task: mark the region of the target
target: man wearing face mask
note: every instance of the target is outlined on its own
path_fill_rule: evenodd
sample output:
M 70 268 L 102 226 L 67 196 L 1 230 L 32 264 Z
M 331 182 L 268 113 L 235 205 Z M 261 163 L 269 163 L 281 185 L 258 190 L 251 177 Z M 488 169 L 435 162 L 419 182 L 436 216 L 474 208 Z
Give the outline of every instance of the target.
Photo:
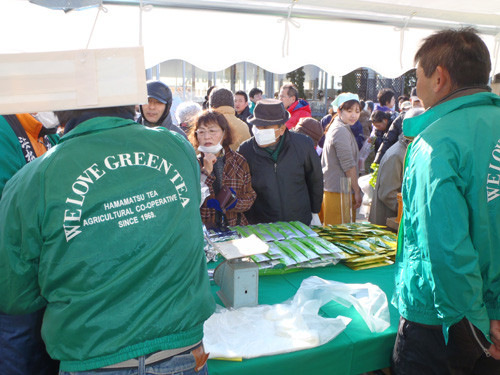
M 312 213 L 318 213 L 321 207 L 323 192 L 323 177 L 320 160 L 317 156 L 312 140 L 305 135 L 289 132 L 286 125 L 290 115 L 286 110 L 282 102 L 275 99 L 262 99 L 256 106 L 253 115 L 247 120 L 252 126 L 254 137 L 241 144 L 238 152 L 245 157 L 249 165 L 252 178 L 252 186 L 257 195 L 254 205 L 246 214 L 248 220 L 250 224 L 281 221 L 293 221 L 297 220 L 309 225 L 312 218 Z
M 41 112 L 32 115 L 27 113 L 21 114 L 0 116 L 0 171 L 0 198 L 6 183 L 13 175 L 25 165 L 43 154 L 57 142 L 57 136 L 54 134 L 59 123 L 53 112 Z M 52 360 L 47 353 L 40 332 L 44 309 L 29 314 L 19 315 L 8 315 L 0 311 L 0 372 L 13 375 L 30 374 L 37 374 L 41 375 L 58 374 L 58 362 Z
M 138 122 L 146 126 L 151 127 L 161 126 L 171 131 L 177 132 L 187 138 L 186 135 L 182 129 L 172 123 L 172 119 L 170 114 L 170 110 L 173 102 L 173 97 L 170 88 L 161 81 L 152 81 L 147 84 L 148 100 L 148 104 L 141 105 L 140 108 L 141 115 Z

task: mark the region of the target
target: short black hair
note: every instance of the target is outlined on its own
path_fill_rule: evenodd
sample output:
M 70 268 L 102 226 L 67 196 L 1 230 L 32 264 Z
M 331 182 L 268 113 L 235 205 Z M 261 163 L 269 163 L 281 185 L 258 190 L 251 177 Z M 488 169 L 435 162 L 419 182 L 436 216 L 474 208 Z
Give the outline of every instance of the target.
M 491 70 L 491 63 L 489 51 L 482 39 L 478 36 L 477 32 L 474 28 L 468 27 L 460 29 L 448 29 L 437 32 L 426 38 L 416 53 L 414 63 L 419 65 L 423 70 L 426 77 L 430 77 L 439 65 L 447 70 L 454 88 L 459 88 L 478 85 L 487 85 L 489 80 L 489 74 Z
M 244 91 L 240 90 L 234 93 L 236 94 L 233 95 L 240 95 L 244 97 L 245 98 L 245 102 L 248 102 L 248 97 L 246 93 Z
M 133 118 L 135 114 L 135 106 L 122 106 L 112 107 L 94 108 L 82 109 L 70 110 L 54 111 L 54 113 L 57 117 L 60 123 L 61 124 L 65 124 L 70 120 L 78 118 L 86 113 L 91 113 L 95 116 L 92 117 L 104 117 L 109 116 L 116 115 L 116 117 L 122 117 Z
M 249 93 L 249 97 L 252 98 L 256 95 L 261 94 L 262 96 L 263 92 L 263 91 L 258 88 L 252 88 Z
M 395 97 L 395 93 L 392 89 L 388 88 L 383 88 L 378 92 L 377 99 L 381 106 L 385 106 L 391 101 L 392 97 Z
M 386 112 L 379 110 L 375 110 L 374 112 L 373 110 L 371 117 L 370 116 L 370 121 L 378 122 L 382 122 L 384 119 L 388 120 L 388 124 L 390 121 L 391 117 L 391 113 L 390 111 Z

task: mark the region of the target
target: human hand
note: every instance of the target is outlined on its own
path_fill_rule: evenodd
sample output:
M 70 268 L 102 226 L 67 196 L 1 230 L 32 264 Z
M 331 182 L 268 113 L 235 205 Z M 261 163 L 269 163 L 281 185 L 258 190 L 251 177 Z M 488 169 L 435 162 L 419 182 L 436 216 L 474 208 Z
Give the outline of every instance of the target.
M 217 159 L 215 155 L 211 153 L 206 153 L 203 158 L 203 166 L 209 175 L 211 174 L 213 170 L 213 166 L 215 163 Z
M 227 210 L 233 209 L 236 205 L 238 201 L 238 199 L 236 197 L 236 193 L 234 189 L 230 187 L 231 188 L 229 188 L 233 195 L 235 199 L 234 200 L 226 209 Z
M 220 202 L 216 199 L 210 199 L 208 200 L 207 201 L 207 207 L 210 208 L 214 209 L 222 213 L 223 213 L 223 211 L 220 205 Z
M 354 192 L 354 208 L 357 209 L 361 206 L 362 202 L 362 197 L 361 192 L 362 191 L 358 190 Z
M 490 336 L 493 343 L 488 350 L 493 358 L 497 360 L 500 360 L 500 320 L 491 320 L 490 323 Z

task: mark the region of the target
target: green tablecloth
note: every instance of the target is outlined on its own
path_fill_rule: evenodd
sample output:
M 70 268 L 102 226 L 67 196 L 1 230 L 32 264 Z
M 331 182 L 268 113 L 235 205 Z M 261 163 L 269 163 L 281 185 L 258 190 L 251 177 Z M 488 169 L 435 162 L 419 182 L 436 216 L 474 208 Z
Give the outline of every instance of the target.
M 330 302 L 321 309 L 322 315 L 329 317 L 346 316 L 352 318 L 351 322 L 341 334 L 328 343 L 316 348 L 278 355 L 249 359 L 245 359 L 241 362 L 214 360 L 208 360 L 208 367 L 210 375 L 263 375 L 267 374 L 278 375 L 305 374 L 309 375 L 320 374 L 358 374 L 369 371 L 388 367 L 398 325 L 399 317 L 397 310 L 390 305 L 393 288 L 393 280 L 394 266 L 390 266 L 360 271 L 353 271 L 342 264 L 330 267 L 311 269 L 283 275 L 259 276 L 259 304 L 274 304 L 283 302 L 293 296 L 299 287 L 302 280 L 314 275 L 327 280 L 333 280 L 346 283 L 370 283 L 378 285 L 386 294 L 389 301 L 391 320 L 391 326 L 382 333 L 372 333 L 362 318 L 353 307 L 347 308 L 335 302 Z M 219 288 L 213 285 L 212 290 L 217 302 L 222 305 L 215 293 Z

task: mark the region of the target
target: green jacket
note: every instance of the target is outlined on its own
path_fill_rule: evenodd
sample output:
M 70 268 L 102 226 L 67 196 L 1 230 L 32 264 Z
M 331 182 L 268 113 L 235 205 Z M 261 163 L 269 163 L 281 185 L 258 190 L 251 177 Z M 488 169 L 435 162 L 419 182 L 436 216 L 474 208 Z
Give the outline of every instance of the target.
M 0 148 L 1 152 L 0 159 L 0 197 L 1 199 L 3 189 L 7 181 L 19 170 L 27 163 L 20 141 L 17 136 L 12 127 L 17 125 L 21 128 L 22 124 L 18 123 L 11 126 L 4 116 L 0 116 Z M 45 143 L 51 146 L 55 145 L 58 141 L 58 136 L 51 133 Z M 29 138 L 23 141 L 30 144 Z M 28 132 L 30 131 L 25 129 L 23 131 Z M 33 159 L 37 156 L 34 154 Z
M 490 319 L 500 320 L 500 138 L 500 97 L 491 93 L 483 92 L 453 99 L 433 107 L 421 115 L 404 121 L 403 130 L 406 137 L 417 137 L 408 149 L 402 189 L 403 199 L 403 219 L 400 227 L 395 294 L 392 301 L 404 318 L 418 323 L 443 326 L 443 332 L 447 341 L 449 327 L 465 317 L 489 338 Z
M 47 306 L 41 331 L 49 354 L 60 361 L 62 371 L 81 371 L 98 368 L 157 351 L 193 345 L 202 339 L 204 322 L 214 311 L 214 302 L 210 292 L 203 243 L 202 225 L 199 212 L 200 200 L 199 168 L 192 146 L 181 136 L 164 129 L 151 129 L 122 118 L 102 117 L 85 121 L 63 137 L 57 146 L 26 166 L 7 183 L 0 205 L 0 311 L 13 314 L 28 313 Z

